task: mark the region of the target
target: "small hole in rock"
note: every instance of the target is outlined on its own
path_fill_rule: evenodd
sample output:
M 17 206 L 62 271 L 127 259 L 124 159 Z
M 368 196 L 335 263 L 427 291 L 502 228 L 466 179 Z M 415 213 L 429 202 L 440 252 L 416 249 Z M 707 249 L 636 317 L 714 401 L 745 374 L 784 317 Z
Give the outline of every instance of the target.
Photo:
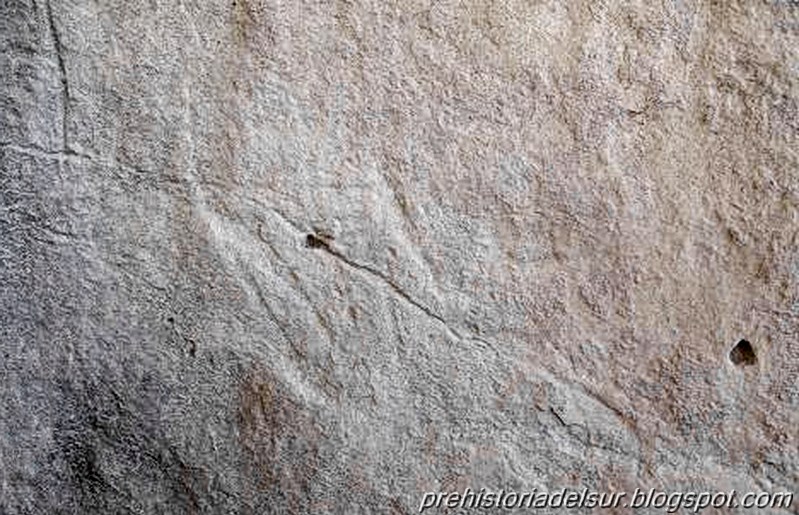
M 739 366 L 753 365 L 757 362 L 757 358 L 754 349 L 749 341 L 741 339 L 730 352 L 729 356 L 732 363 Z
M 312 234 L 308 234 L 306 237 L 306 246 L 312 248 L 322 248 L 327 247 L 327 243 L 323 239 L 316 236 Z

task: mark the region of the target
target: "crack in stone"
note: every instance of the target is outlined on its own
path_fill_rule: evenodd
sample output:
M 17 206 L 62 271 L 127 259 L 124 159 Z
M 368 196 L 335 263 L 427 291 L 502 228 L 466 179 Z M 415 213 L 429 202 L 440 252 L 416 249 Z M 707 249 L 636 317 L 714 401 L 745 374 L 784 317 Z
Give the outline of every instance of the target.
M 457 339 L 464 339 L 456 330 L 451 328 L 444 318 L 434 312 L 416 300 L 398 286 L 392 280 L 373 268 L 354 261 L 331 247 L 327 240 L 309 233 L 307 240 L 312 248 L 317 248 L 323 250 L 330 255 L 338 259 L 350 267 L 361 271 L 379 280 L 387 285 L 399 296 L 404 300 L 445 326 L 449 332 L 453 334 Z M 291 220 L 278 210 L 270 207 L 268 210 L 288 225 L 298 232 L 303 232 L 300 226 Z M 261 240 L 267 243 L 270 247 L 272 251 L 276 253 L 275 249 L 263 236 L 259 234 Z
M 249 274 L 248 280 L 254 285 L 253 290 L 270 319 L 274 322 L 285 341 L 296 355 L 301 359 L 305 360 L 306 356 L 305 353 L 295 344 L 295 340 L 288 332 L 279 318 L 271 307 L 268 300 L 264 294 L 260 286 L 251 271 Z
M 35 157 L 46 159 L 58 159 L 73 158 L 82 159 L 90 161 L 98 161 L 98 157 L 85 153 L 81 153 L 70 149 L 66 149 L 54 151 L 36 145 L 31 143 L 23 146 L 10 143 L 0 144 L 0 150 L 9 150 Z
M 150 173 L 146 170 L 112 159 L 105 159 L 99 156 L 89 153 L 76 151 L 72 148 L 54 151 L 31 143 L 23 146 L 10 143 L 0 144 L 0 150 L 10 150 L 22 154 L 37 158 L 59 160 L 72 159 L 86 161 L 109 167 L 117 167 L 135 174 L 143 174 Z
M 570 424 L 567 424 L 554 408 L 550 407 L 549 410 L 550 412 L 563 427 L 567 427 L 568 428 Z
M 64 59 L 63 58 L 63 45 L 57 29 L 50 0 L 47 0 L 46 5 L 49 28 L 53 42 L 60 74 L 60 81 L 62 85 L 62 132 L 63 146 L 64 150 L 68 150 L 68 136 L 67 125 L 69 105 L 69 100 L 71 97 Z
M 452 328 L 444 318 L 420 302 L 415 299 L 384 274 L 369 266 L 357 262 L 331 247 L 329 243 L 309 234 L 309 238 L 318 243 L 313 247 L 321 249 L 330 255 L 336 258 L 352 268 L 358 270 L 379 280 L 391 289 L 394 293 L 405 301 L 421 311 L 430 318 L 435 320 L 444 326 L 447 333 L 455 339 L 460 340 L 466 339 L 457 330 Z
M 302 286 L 298 284 L 297 289 L 307 303 L 310 308 L 314 313 L 318 323 L 322 327 L 331 343 L 335 340 L 333 330 L 328 322 L 315 305 L 308 294 Z M 258 238 L 268 246 L 271 251 L 279 261 L 281 263 L 287 265 L 287 261 L 270 240 L 263 235 L 262 226 L 259 224 L 257 232 Z M 285 220 L 287 223 L 292 224 L 292 222 L 276 209 L 270 207 L 270 210 Z
M 299 233 L 306 233 L 306 243 L 314 248 L 318 248 L 352 268 L 368 275 L 378 280 L 390 288 L 400 298 L 443 326 L 450 337 L 456 340 L 469 340 L 478 342 L 492 349 L 496 348 L 494 343 L 474 335 L 465 335 L 450 326 L 446 319 L 415 299 L 384 274 L 367 265 L 356 262 L 337 250 L 331 247 L 328 239 L 312 234 L 307 234 L 300 225 L 275 208 L 267 207 L 266 209 L 295 231 Z M 264 240 L 262 234 L 260 239 Z

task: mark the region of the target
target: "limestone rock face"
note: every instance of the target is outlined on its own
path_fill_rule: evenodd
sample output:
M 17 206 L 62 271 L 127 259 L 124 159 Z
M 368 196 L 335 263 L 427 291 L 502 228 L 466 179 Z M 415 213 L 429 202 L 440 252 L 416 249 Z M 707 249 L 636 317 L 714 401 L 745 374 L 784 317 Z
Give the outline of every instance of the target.
M 286 2 L 280 1 L 4 0 L 0 8 L 0 508 L 2 514 L 227 513 L 326 514 L 417 513 L 424 491 L 561 489 L 799 491 L 799 7 L 795 1 L 384 1 Z M 762 513 L 797 513 L 794 507 Z

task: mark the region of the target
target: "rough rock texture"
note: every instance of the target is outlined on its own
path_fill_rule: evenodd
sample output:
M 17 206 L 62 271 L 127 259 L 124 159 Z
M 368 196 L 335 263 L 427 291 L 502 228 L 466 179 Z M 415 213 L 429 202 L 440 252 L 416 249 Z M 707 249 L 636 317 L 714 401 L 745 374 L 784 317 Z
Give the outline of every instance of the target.
M 799 490 L 799 5 L 794 1 L 366 1 L 286 2 L 274 0 L 2 0 L 0 18 L 0 514 L 226 513 L 414 513 L 425 490 L 588 487 L 600 490 Z

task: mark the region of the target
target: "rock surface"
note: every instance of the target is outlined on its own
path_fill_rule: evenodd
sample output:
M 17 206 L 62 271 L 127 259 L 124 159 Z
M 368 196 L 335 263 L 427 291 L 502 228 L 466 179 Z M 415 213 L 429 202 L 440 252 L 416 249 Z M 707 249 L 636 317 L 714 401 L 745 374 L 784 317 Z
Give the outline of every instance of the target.
M 799 7 L 795 1 L 383 1 L 287 2 L 263 0 L 165 2 L 147 1 L 5 0 L 0 9 L 0 510 L 3 514 L 224 513 L 417 513 L 423 492 L 487 488 L 528 489 L 799 490 Z

